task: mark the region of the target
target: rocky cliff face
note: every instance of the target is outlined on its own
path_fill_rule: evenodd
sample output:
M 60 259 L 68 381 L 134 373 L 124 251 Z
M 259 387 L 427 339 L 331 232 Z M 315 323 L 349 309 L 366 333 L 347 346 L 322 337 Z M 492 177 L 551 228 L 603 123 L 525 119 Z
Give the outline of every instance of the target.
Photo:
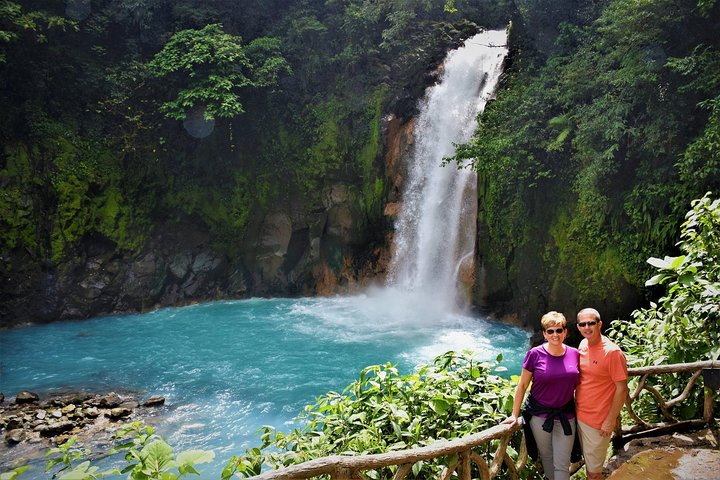
M 210 300 L 256 296 L 326 295 L 351 292 L 373 280 L 382 279 L 389 259 L 390 232 L 382 235 L 367 231 L 357 201 L 359 194 L 356 186 L 336 182 L 322 192 L 322 208 L 310 209 L 292 193 L 250 222 L 245 239 L 238 239 L 236 253 L 217 248 L 209 234 L 190 218 L 180 222 L 166 222 L 155 226 L 154 232 L 139 253 L 131 256 L 118 254 L 114 243 L 103 238 L 86 238 L 77 250 L 72 261 L 62 265 L 55 265 L 48 261 L 41 265 L 22 248 L 4 254 L 0 260 L 4 274 L 0 283 L 0 326 L 4 327 L 69 319 L 79 319 L 108 314 L 138 312 L 154 308 Z M 388 117 L 383 122 L 385 180 L 388 202 L 385 212 L 387 220 L 394 215 L 402 182 L 400 158 L 412 142 L 412 123 L 406 124 L 396 117 Z M 382 240 L 367 241 L 372 237 Z
M 608 279 L 603 289 L 590 289 L 581 281 L 576 281 L 578 266 L 573 258 L 565 259 L 550 226 L 558 224 L 562 214 L 563 202 L 546 197 L 538 197 L 532 207 L 534 213 L 525 219 L 527 231 L 526 238 L 519 239 L 507 255 L 498 256 L 497 239 L 493 237 L 486 222 L 482 196 L 479 202 L 478 235 L 477 242 L 476 281 L 473 293 L 474 303 L 491 315 L 503 321 L 520 326 L 538 329 L 541 316 L 551 310 L 563 312 L 571 323 L 578 311 L 585 307 L 593 307 L 599 310 L 607 325 L 613 319 L 628 318 L 632 311 L 642 305 L 643 299 L 641 292 L 621 277 Z M 570 333 L 574 337 L 577 332 L 573 329 Z

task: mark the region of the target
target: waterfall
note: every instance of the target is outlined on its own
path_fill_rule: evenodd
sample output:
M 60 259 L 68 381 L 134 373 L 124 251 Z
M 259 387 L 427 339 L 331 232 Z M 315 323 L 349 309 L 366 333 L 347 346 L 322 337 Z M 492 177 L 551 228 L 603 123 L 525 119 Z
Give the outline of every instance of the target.
M 449 53 L 445 61 L 439 83 L 428 89 L 422 102 L 414 130 L 415 142 L 412 155 L 407 164 L 400 209 L 396 222 L 393 255 L 389 269 L 387 286 L 431 305 L 438 312 L 455 310 L 467 302 L 459 287 L 460 272 L 473 270 L 476 230 L 477 198 L 475 173 L 469 168 L 458 169 L 453 165 L 441 167 L 442 159 L 454 153 L 456 144 L 467 143 L 477 126 L 476 118 L 494 92 L 507 51 L 505 46 L 507 37 L 504 29 L 481 33 L 467 40 L 464 46 Z

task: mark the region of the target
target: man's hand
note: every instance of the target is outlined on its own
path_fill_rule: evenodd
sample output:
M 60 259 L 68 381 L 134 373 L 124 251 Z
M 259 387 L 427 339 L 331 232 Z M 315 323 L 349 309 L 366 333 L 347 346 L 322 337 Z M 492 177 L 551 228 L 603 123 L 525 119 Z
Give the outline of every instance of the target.
M 607 417 L 602 424 L 600 430 L 602 436 L 606 437 L 610 437 L 615 429 L 617 423 L 617 419 L 613 420 Z

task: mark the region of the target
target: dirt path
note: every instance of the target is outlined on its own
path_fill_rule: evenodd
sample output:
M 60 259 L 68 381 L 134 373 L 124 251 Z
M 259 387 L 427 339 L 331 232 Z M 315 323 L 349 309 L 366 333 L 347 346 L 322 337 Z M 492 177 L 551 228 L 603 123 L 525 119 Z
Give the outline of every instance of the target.
M 619 453 L 610 460 L 608 467 L 612 472 L 608 479 L 615 480 L 720 480 L 720 451 L 718 429 L 714 428 L 688 434 L 677 434 L 631 441 L 623 451 Z

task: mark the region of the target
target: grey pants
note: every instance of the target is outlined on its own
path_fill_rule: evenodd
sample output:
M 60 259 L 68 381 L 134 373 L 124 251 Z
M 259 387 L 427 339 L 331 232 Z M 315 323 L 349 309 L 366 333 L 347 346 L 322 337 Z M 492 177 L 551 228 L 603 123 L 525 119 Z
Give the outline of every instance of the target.
M 569 472 L 571 453 L 574 441 L 576 429 L 576 423 L 575 419 L 569 420 L 572 430 L 572 435 L 565 435 L 561 424 L 559 420 L 555 420 L 552 432 L 546 432 L 541 428 L 546 418 L 533 416 L 530 421 L 530 425 L 538 448 L 538 452 L 543 466 L 544 474 L 549 480 L 569 480 Z

